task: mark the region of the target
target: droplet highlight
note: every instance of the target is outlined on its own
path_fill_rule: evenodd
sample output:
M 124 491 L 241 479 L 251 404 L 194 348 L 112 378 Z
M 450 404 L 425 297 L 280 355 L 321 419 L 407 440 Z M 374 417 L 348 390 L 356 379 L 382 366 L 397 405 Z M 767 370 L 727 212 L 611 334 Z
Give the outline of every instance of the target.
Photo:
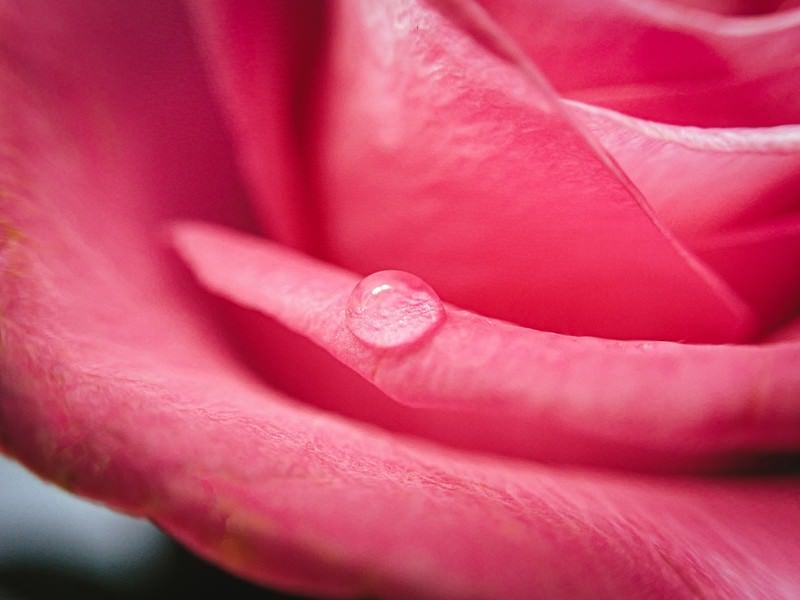
M 346 323 L 351 332 L 364 343 L 377 348 L 395 348 L 411 345 L 424 339 L 433 333 L 445 319 L 444 307 L 436 292 L 420 278 L 404 271 L 388 270 L 374 273 L 361 280 L 354 288 L 349 298 L 346 310 Z

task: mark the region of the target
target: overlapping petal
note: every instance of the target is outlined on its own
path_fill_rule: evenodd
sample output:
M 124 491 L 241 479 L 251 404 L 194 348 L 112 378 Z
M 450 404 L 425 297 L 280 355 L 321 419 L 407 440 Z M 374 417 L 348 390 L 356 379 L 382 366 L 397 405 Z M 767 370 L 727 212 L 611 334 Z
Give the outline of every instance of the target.
M 667 125 L 642 120 L 584 104 L 569 102 L 572 112 L 592 133 L 642 192 L 658 216 L 673 233 L 691 245 L 710 233 L 714 234 L 727 227 L 768 220 L 785 213 L 800 211 L 800 197 L 797 192 L 800 182 L 800 126 L 790 125 L 767 128 L 750 128 L 708 129 Z
M 336 4 L 325 97 L 324 135 L 319 139 L 321 207 L 328 259 L 359 272 L 395 267 L 413 271 L 432 283 L 444 298 L 479 312 L 548 330 L 610 337 L 732 342 L 748 335 L 749 315 L 736 296 L 659 225 L 636 191 L 608 158 L 571 123 L 555 95 L 530 64 L 520 65 L 496 56 L 432 8 L 410 0 L 395 3 L 357 2 Z
M 800 127 L 792 125 L 769 128 L 737 129 L 706 129 L 667 125 L 645 121 L 580 103 L 570 102 L 568 106 L 620 165 L 641 191 L 661 220 L 707 265 L 727 282 L 758 315 L 759 329 L 764 331 L 797 312 L 800 295 L 797 278 L 800 235 L 796 222 L 800 199 Z
M 577 0 L 573 2 L 498 0 L 479 0 L 482 5 L 514 37 L 543 70 L 558 90 L 573 98 L 648 119 L 686 125 L 714 127 L 766 126 L 800 122 L 800 107 L 798 91 L 800 67 L 800 9 L 796 8 L 767 15 L 746 17 L 722 16 L 660 0 Z

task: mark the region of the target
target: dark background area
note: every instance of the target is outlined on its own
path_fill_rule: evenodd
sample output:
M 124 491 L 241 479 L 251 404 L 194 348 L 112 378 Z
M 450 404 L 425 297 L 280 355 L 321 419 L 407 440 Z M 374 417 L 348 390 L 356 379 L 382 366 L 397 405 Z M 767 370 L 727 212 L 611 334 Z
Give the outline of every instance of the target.
M 198 595 L 223 598 L 298 600 L 304 598 L 255 586 L 234 577 L 196 557 L 165 536 L 148 522 L 118 514 L 92 503 L 84 501 L 40 480 L 19 465 L 0 456 L 0 600 L 32 600 L 60 598 L 99 599 L 131 599 L 190 598 Z

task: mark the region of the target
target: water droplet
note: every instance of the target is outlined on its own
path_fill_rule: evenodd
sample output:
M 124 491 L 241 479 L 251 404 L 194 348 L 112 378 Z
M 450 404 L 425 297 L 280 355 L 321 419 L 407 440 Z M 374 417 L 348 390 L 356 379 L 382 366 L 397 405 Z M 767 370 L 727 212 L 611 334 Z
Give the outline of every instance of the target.
M 405 271 L 387 270 L 374 273 L 361 280 L 352 291 L 346 309 L 346 323 L 351 332 L 363 342 L 373 347 L 392 348 L 409 345 L 423 339 L 435 331 L 445 318 L 444 308 L 436 292 L 426 283 L 418 277 Z

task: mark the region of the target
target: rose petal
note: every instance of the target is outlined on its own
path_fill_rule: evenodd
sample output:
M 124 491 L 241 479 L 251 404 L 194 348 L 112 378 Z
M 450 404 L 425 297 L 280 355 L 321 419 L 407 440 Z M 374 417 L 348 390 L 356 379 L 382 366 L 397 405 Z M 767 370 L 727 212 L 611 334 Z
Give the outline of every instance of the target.
M 568 441 L 583 440 L 582 455 L 598 462 L 599 440 L 626 444 L 631 448 L 703 457 L 749 450 L 798 449 L 800 442 L 800 408 L 795 400 L 800 390 L 800 345 L 752 346 L 694 346 L 663 342 L 619 342 L 589 338 L 577 338 L 525 329 L 449 307 L 445 324 L 423 346 L 407 351 L 386 351 L 363 344 L 349 330 L 344 316 L 349 295 L 358 279 L 352 274 L 311 260 L 273 244 L 214 227 L 184 224 L 175 231 L 177 247 L 204 285 L 231 300 L 269 315 L 293 330 L 313 340 L 398 402 L 412 406 L 470 414 L 480 422 L 482 415 L 502 416 L 510 423 L 523 423 L 530 437 L 550 439 L 564 433 Z
M 636 119 L 608 110 L 570 101 L 571 111 L 595 136 L 642 192 L 659 217 L 681 239 L 689 242 L 735 223 L 747 223 L 764 220 L 787 211 L 800 208 L 797 190 L 800 185 L 800 125 L 757 129 L 706 129 L 665 125 Z
M 323 218 L 328 259 L 362 273 L 391 267 L 413 271 L 435 286 L 443 298 L 483 313 L 543 329 L 608 337 L 721 341 L 741 339 L 750 324 L 746 309 L 734 295 L 659 226 L 635 190 L 613 164 L 570 124 L 555 95 L 535 74 L 533 65 L 515 65 L 494 55 L 434 10 L 410 1 L 337 4 L 326 97 L 326 133 L 319 142 Z
M 492 15 L 542 68 L 558 90 L 584 102 L 600 105 L 643 118 L 678 124 L 716 127 L 777 125 L 800 122 L 798 85 L 800 70 L 800 10 L 795 9 L 760 17 L 726 17 L 655 0 L 559 1 L 479 0 Z
M 322 41 L 322 3 L 306 2 L 245 0 L 239 1 L 211 0 L 202 2 L 187 2 L 208 60 L 218 96 L 231 122 L 243 170 L 253 192 L 254 202 L 267 232 L 282 243 L 310 250 L 319 242 L 319 232 L 314 224 L 316 216 L 308 172 L 306 143 L 311 132 L 311 90 L 314 78 L 314 62 Z

